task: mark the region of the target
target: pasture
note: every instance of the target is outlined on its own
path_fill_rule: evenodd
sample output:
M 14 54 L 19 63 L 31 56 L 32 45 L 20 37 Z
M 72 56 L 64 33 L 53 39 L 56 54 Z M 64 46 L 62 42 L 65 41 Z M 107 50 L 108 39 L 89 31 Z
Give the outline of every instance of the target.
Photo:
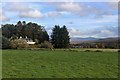
M 101 52 L 93 51 L 73 50 L 53 50 L 55 51 L 49 50 L 3 50 L 2 53 L 2 74 L 3 78 L 117 78 L 118 76 L 118 53 L 115 51 L 105 51 Z

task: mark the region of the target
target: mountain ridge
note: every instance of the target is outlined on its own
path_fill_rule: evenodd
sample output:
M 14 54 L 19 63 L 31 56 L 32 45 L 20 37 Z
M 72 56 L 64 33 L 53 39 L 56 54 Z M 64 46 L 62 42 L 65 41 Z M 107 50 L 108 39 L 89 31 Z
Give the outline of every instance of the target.
M 118 37 L 114 37 L 102 38 L 89 37 L 81 38 L 83 37 L 71 37 L 70 42 L 70 43 L 74 44 L 75 42 L 75 44 L 79 43 L 88 42 L 100 42 L 103 41 L 101 42 L 108 41 L 114 41 L 118 40 Z

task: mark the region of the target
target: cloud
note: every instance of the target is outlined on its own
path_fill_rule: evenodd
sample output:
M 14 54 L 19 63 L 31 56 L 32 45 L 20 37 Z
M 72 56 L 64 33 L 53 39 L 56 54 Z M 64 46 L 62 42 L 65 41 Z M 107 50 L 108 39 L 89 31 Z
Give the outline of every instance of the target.
M 118 2 L 120 0 L 2 0 L 2 2 Z
M 83 25 L 83 23 L 86 24 L 92 24 L 90 25 L 98 24 L 96 25 L 102 24 L 109 23 L 107 24 L 113 23 L 117 23 L 118 21 L 118 15 L 104 15 L 100 18 L 91 18 L 93 19 L 89 18 L 85 19 L 85 22 L 81 22 Z
M 5 15 L 5 14 L 2 10 L 1 8 L 0 13 L 0 21 L 9 21 L 10 19 L 6 16 Z
M 6 8 L 6 6 L 2 8 L 5 9 L 7 11 L 12 12 L 18 14 L 19 17 L 22 18 L 42 18 L 44 16 L 42 12 L 39 10 L 35 9 L 32 7 L 31 6 L 29 3 L 17 2 L 10 2 L 6 4 L 7 6 Z
M 68 31 L 70 35 L 70 37 L 81 36 L 84 34 L 78 29 L 73 28 L 69 28 Z
M 17 2 L 8 2 L 6 5 L 8 6 L 4 7 L 4 9 L 9 11 L 16 12 L 21 12 L 33 10 L 27 3 L 19 2 L 21 3 Z
M 97 29 L 96 29 L 91 33 L 94 34 L 96 35 L 94 36 L 105 37 L 117 37 L 118 35 L 118 27 L 114 27 L 110 26 L 108 27 L 106 27 L 102 28 L 104 27 Z M 96 31 L 98 31 L 98 33 L 93 33 Z
M 98 17 L 99 15 L 99 17 L 103 15 L 109 15 L 112 13 L 110 11 L 106 10 L 104 10 L 100 8 L 93 6 L 89 5 L 91 4 L 85 4 L 83 1 L 82 3 L 78 2 L 79 3 L 73 2 L 62 2 L 56 5 L 55 3 L 56 8 L 57 6 L 57 11 L 64 11 L 80 16 L 84 16 L 95 15 L 93 16 Z
M 70 37 L 117 37 L 118 35 L 118 27 L 114 27 L 110 26 L 108 27 L 103 27 L 99 28 L 91 29 L 88 31 L 80 31 L 79 29 L 69 28 L 68 30 L 70 34 Z
M 68 15 L 69 13 L 62 11 L 53 11 L 45 13 L 44 17 L 45 16 L 46 17 L 56 17 L 64 15 Z
M 61 12 L 53 11 L 54 12 L 49 12 L 44 15 L 47 17 L 54 17 L 62 15 L 62 13 Z
M 81 16 L 85 16 L 94 15 L 96 18 L 96 16 L 100 16 L 104 14 L 106 14 L 106 12 L 103 12 L 105 11 L 99 8 L 88 5 L 83 5 L 80 7 L 84 8 L 80 11 L 82 12 L 77 13 Z M 92 4 L 92 3 L 91 2 L 91 4 Z
M 78 3 L 66 2 L 67 3 L 63 3 L 58 6 L 58 10 L 62 11 L 75 12 L 81 11 L 81 9 L 82 9 Z
M 4 7 L 4 9 L 10 12 L 19 13 L 17 14 L 21 17 L 20 18 L 26 17 L 24 18 L 36 18 L 36 16 L 38 16 L 38 15 L 35 16 L 36 15 L 31 15 L 32 13 L 36 14 L 39 13 L 39 17 L 40 18 L 44 16 L 45 17 L 55 17 L 68 14 L 71 13 L 69 14 L 74 14 L 80 16 L 88 16 L 95 15 L 95 17 L 101 17 L 102 15 L 106 15 L 111 14 L 106 10 L 107 11 L 103 10 L 99 9 L 101 8 L 92 7 L 94 6 L 87 5 L 83 3 L 76 3 L 72 0 L 69 1 L 71 2 L 64 2 L 51 4 L 55 7 L 56 7 L 56 11 L 52 11 L 44 13 L 44 14 L 39 10 L 35 11 L 37 10 L 35 9 L 31 6 L 31 4 L 23 2 L 9 2 L 5 5 L 8 5 Z M 29 13 L 28 15 L 26 14 Z
M 18 15 L 22 18 L 42 18 L 43 16 L 43 15 L 40 11 L 36 10 L 32 10 L 34 11 L 24 12 L 23 12 Z

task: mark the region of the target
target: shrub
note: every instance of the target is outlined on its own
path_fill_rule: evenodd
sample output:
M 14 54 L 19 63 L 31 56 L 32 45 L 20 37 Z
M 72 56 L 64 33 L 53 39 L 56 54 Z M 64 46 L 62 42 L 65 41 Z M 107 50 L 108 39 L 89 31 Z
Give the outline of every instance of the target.
M 37 39 L 35 39 L 35 44 L 39 45 L 37 44 L 39 44 L 39 40 Z
M 0 47 L 2 47 L 2 49 L 9 49 L 10 47 L 10 42 L 7 38 L 2 36 L 2 39 L 1 38 L 0 41 L 2 40 L 2 46 L 1 44 Z
M 101 50 L 97 50 L 94 52 L 103 52 Z
M 73 50 L 69 49 L 69 51 L 78 52 L 80 51 L 77 50 Z
M 40 47 L 36 44 L 34 45 L 29 45 L 29 48 L 38 48 Z
M 90 52 L 90 50 L 85 50 L 85 52 Z
M 47 41 L 43 41 L 45 42 L 40 44 L 40 48 L 46 48 L 53 49 L 53 45 L 49 42 Z
M 120 52 L 120 50 L 117 51 Z
M 11 43 L 11 48 L 14 49 L 24 48 L 28 48 L 29 46 L 29 44 L 27 44 L 27 41 L 20 39 L 14 39 L 16 40 L 12 40 Z

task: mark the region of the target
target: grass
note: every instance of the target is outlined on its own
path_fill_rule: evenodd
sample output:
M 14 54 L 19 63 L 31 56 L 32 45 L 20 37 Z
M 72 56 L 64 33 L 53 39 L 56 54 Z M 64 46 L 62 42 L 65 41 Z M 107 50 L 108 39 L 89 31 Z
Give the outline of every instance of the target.
M 118 53 L 116 52 L 94 52 L 76 51 L 72 51 L 66 50 L 68 51 L 62 50 L 57 50 L 53 51 L 47 50 L 4 50 L 2 51 L 3 61 L 3 74 L 3 78 L 87 78 L 117 78 L 118 76 Z

